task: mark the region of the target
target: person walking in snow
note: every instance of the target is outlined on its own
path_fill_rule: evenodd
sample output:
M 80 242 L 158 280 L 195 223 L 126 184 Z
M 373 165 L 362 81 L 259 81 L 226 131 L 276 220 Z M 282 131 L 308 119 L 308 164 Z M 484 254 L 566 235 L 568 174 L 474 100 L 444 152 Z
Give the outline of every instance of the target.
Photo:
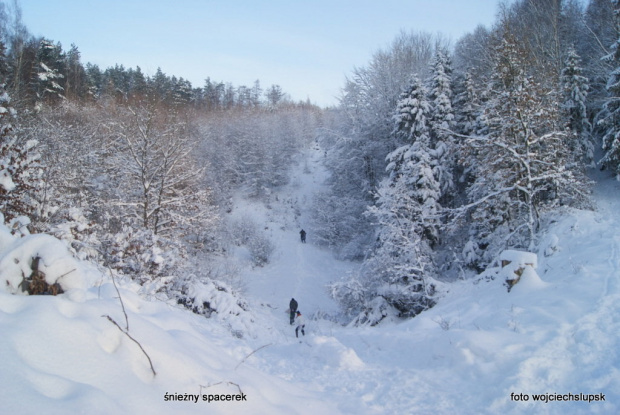
M 289 305 L 290 319 L 290 325 L 293 325 L 295 318 L 296 313 L 297 311 L 298 305 L 297 301 L 293 298 L 292 298 Z
M 301 240 L 302 243 L 306 243 L 306 234 L 305 230 L 302 229 L 300 232 Z
M 305 326 L 305 322 L 300 311 L 297 311 L 295 320 L 296 324 L 297 325 L 295 331 L 297 339 L 298 337 L 299 330 L 301 330 L 302 335 L 305 336 L 305 330 L 304 332 Z

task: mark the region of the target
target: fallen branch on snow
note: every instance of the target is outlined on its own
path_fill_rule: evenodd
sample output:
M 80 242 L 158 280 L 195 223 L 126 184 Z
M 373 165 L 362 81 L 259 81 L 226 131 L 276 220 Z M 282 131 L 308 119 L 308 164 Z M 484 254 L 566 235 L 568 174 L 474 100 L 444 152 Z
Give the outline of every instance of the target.
M 269 346 L 273 344 L 274 343 L 271 343 L 264 345 L 256 349 L 242 359 L 236 367 L 234 368 L 235 370 L 251 356 L 258 351 Z
M 136 343 L 148 360 L 154 377 L 156 376 L 156 372 L 153 366 L 151 359 L 142 346 L 139 342 L 128 333 L 128 331 L 122 329 L 115 320 L 108 315 L 104 315 L 101 317 L 105 317 L 111 322 L 122 332 L 130 339 L 134 342 Z

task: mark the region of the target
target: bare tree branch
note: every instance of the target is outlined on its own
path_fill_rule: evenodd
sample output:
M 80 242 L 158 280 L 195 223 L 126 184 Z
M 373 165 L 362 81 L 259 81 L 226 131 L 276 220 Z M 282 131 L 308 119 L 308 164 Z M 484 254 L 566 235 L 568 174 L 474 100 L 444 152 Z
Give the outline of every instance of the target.
M 127 330 L 123 330 L 118 324 L 115 320 L 108 315 L 104 315 L 101 317 L 105 317 L 111 322 L 122 332 L 130 339 L 134 342 L 136 343 L 148 360 L 150 367 L 154 377 L 156 376 L 156 372 L 154 368 L 150 357 L 139 342 L 129 334 Z

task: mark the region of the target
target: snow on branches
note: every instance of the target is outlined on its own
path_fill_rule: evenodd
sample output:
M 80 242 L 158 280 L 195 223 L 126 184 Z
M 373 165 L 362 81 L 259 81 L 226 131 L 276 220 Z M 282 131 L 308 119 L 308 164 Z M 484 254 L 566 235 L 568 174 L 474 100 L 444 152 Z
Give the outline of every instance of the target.
M 361 275 L 365 289 L 365 308 L 358 319 L 373 325 L 377 323 L 371 316 L 384 318 L 386 314 L 379 310 L 395 309 L 400 317 L 413 316 L 434 305 L 437 282 L 433 277 L 436 271 L 432 258 L 432 246 L 438 243 L 439 206 L 440 186 L 432 169 L 438 164 L 430 147 L 430 131 L 428 126 L 430 111 L 426 89 L 417 78 L 413 78 L 409 87 L 401 95 L 396 108 L 394 134 L 406 143 L 386 156 L 388 177 L 382 181 L 376 193 L 377 199 L 376 204 L 368 208 L 368 215 L 376 220 L 378 227 L 377 246 L 362 268 Z M 384 301 L 377 301 L 378 296 Z
M 598 125 L 603 128 L 603 149 L 605 153 L 600 163 L 609 168 L 615 173 L 618 180 L 620 180 L 620 37 L 612 44 L 611 51 L 604 59 L 612 63 L 612 69 L 609 75 L 608 81 L 606 86 L 608 97 L 599 116 Z M 616 33 L 620 33 L 620 2 L 613 0 L 614 16 L 616 29 Z
M 34 140 L 24 140 L 14 133 L 14 122 L 16 118 L 16 112 L 10 105 L 10 98 L 2 84 L 0 90 L 0 209 L 8 221 L 20 216 L 35 216 L 38 204 L 34 195 L 41 185 L 42 169 L 40 165 L 40 156 L 36 149 L 38 142 Z
M 469 137 L 467 141 L 473 157 L 467 162 L 475 171 L 475 179 L 468 191 L 469 203 L 456 211 L 462 212 L 472 208 L 471 216 L 478 224 L 478 231 L 481 237 L 488 239 L 501 228 L 503 236 L 496 249 L 500 249 L 506 244 L 519 247 L 532 248 L 539 225 L 540 215 L 545 208 L 566 204 L 580 204 L 587 198 L 586 179 L 568 167 L 570 155 L 567 146 L 567 134 L 561 126 L 559 110 L 555 92 L 526 74 L 527 61 L 518 46 L 508 34 L 500 43 L 496 51 L 496 63 L 490 98 L 484 109 L 484 115 L 488 129 L 488 135 Z

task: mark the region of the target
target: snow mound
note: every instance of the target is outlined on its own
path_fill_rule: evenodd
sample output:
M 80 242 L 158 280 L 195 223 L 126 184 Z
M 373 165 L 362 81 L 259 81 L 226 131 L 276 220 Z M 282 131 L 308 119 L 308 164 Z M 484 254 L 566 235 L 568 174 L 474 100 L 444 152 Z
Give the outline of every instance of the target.
M 312 346 L 313 344 L 312 355 L 324 363 L 327 367 L 336 368 L 342 370 L 359 370 L 363 369 L 365 365 L 354 350 L 345 346 L 336 339 L 332 337 L 320 336 L 316 336 L 311 341 Z

